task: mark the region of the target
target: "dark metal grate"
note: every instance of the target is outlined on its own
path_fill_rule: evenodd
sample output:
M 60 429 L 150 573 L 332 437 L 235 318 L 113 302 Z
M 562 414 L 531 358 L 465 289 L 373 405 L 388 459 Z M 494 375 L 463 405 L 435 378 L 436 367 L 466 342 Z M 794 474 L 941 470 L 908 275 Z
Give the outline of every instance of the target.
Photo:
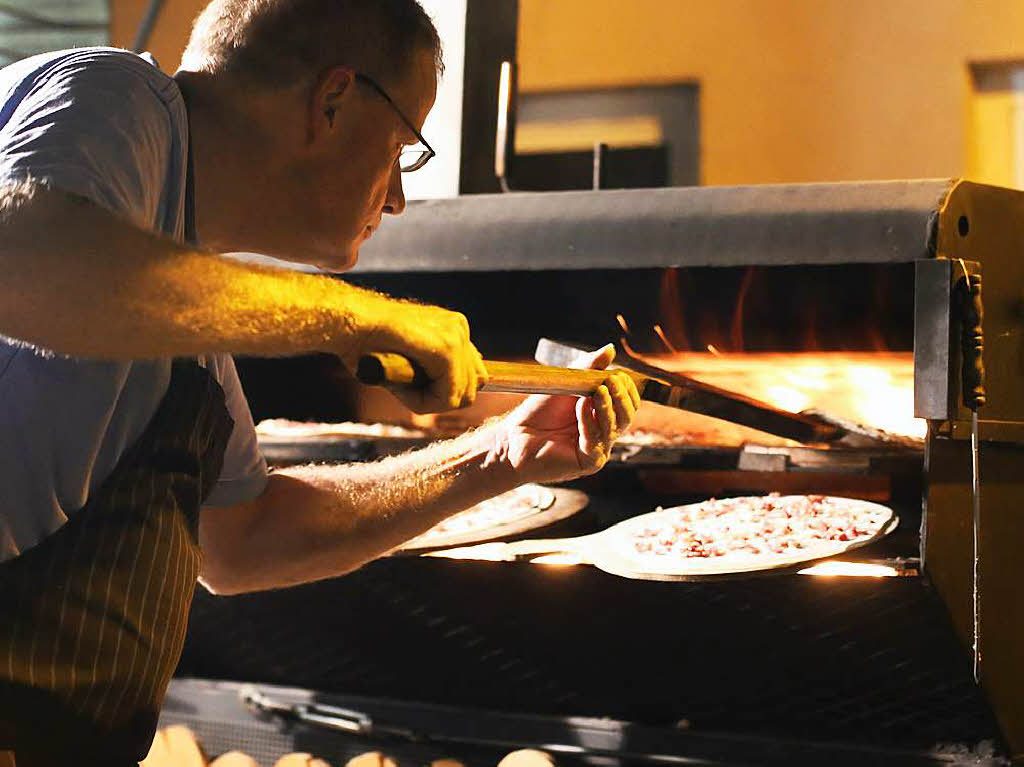
M 969 658 L 953 636 L 943 605 L 921 578 L 821 579 L 791 575 L 702 583 L 655 583 L 624 580 L 587 568 L 554 569 L 524 564 L 465 562 L 425 559 L 381 559 L 348 577 L 298 588 L 231 598 L 197 594 L 182 671 L 190 675 L 285 684 L 331 692 L 546 714 L 608 716 L 651 724 L 670 724 L 684 719 L 695 733 L 712 731 L 917 748 L 998 740 L 997 728 L 982 694 L 971 682 Z

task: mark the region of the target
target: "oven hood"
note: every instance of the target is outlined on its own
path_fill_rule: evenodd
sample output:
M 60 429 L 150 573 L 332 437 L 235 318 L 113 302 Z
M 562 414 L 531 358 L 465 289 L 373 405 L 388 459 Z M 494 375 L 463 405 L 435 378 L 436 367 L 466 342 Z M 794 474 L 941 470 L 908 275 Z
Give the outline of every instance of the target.
M 955 183 L 952 179 L 726 187 L 684 187 L 656 189 L 474 195 L 409 203 L 404 215 L 388 220 L 362 248 L 356 273 L 399 272 L 647 268 L 667 267 L 908 262 L 934 255 L 934 233 L 939 210 Z

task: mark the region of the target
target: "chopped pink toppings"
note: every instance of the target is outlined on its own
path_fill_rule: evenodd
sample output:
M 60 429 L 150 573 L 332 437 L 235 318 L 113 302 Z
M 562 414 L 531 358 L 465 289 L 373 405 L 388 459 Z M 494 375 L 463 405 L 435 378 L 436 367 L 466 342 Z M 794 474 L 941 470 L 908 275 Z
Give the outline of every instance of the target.
M 888 510 L 876 505 L 818 495 L 784 497 L 774 493 L 769 496 L 713 499 L 691 506 L 665 510 L 634 533 L 634 550 L 639 553 L 665 557 L 708 558 L 736 555 L 744 557 L 802 552 L 813 558 L 815 547 L 827 546 L 827 541 L 852 542 L 871 538 L 890 517 Z

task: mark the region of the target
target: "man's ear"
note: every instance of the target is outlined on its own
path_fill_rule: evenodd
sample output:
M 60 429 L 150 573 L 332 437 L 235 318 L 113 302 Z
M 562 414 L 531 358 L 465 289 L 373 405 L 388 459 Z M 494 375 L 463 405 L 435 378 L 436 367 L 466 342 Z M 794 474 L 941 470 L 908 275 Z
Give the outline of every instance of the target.
M 344 103 L 351 94 L 355 84 L 355 72 L 351 67 L 337 66 L 323 71 L 316 80 L 310 94 L 307 119 L 308 128 L 307 133 L 309 141 L 313 142 L 331 131 L 336 123 L 338 112 L 342 110 Z

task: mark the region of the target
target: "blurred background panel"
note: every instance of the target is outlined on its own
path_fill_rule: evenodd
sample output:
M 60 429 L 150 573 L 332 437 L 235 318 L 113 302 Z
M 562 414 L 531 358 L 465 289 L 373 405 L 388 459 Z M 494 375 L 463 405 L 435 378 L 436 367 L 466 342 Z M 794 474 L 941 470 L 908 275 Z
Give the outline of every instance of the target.
M 526 93 L 520 94 L 516 127 L 513 181 L 516 189 L 543 191 L 593 188 L 594 145 L 606 144 L 600 183 L 602 188 L 634 188 L 695 185 L 699 183 L 700 141 L 699 110 L 699 85 L 695 82 L 666 85 Z
M 107 0 L 1 0 L 0 5 L 0 66 L 41 52 L 79 46 L 104 45 L 109 42 L 109 12 Z
M 970 67 L 970 93 L 968 117 L 967 175 L 974 180 L 1006 187 L 1024 188 L 1024 59 L 971 62 Z

